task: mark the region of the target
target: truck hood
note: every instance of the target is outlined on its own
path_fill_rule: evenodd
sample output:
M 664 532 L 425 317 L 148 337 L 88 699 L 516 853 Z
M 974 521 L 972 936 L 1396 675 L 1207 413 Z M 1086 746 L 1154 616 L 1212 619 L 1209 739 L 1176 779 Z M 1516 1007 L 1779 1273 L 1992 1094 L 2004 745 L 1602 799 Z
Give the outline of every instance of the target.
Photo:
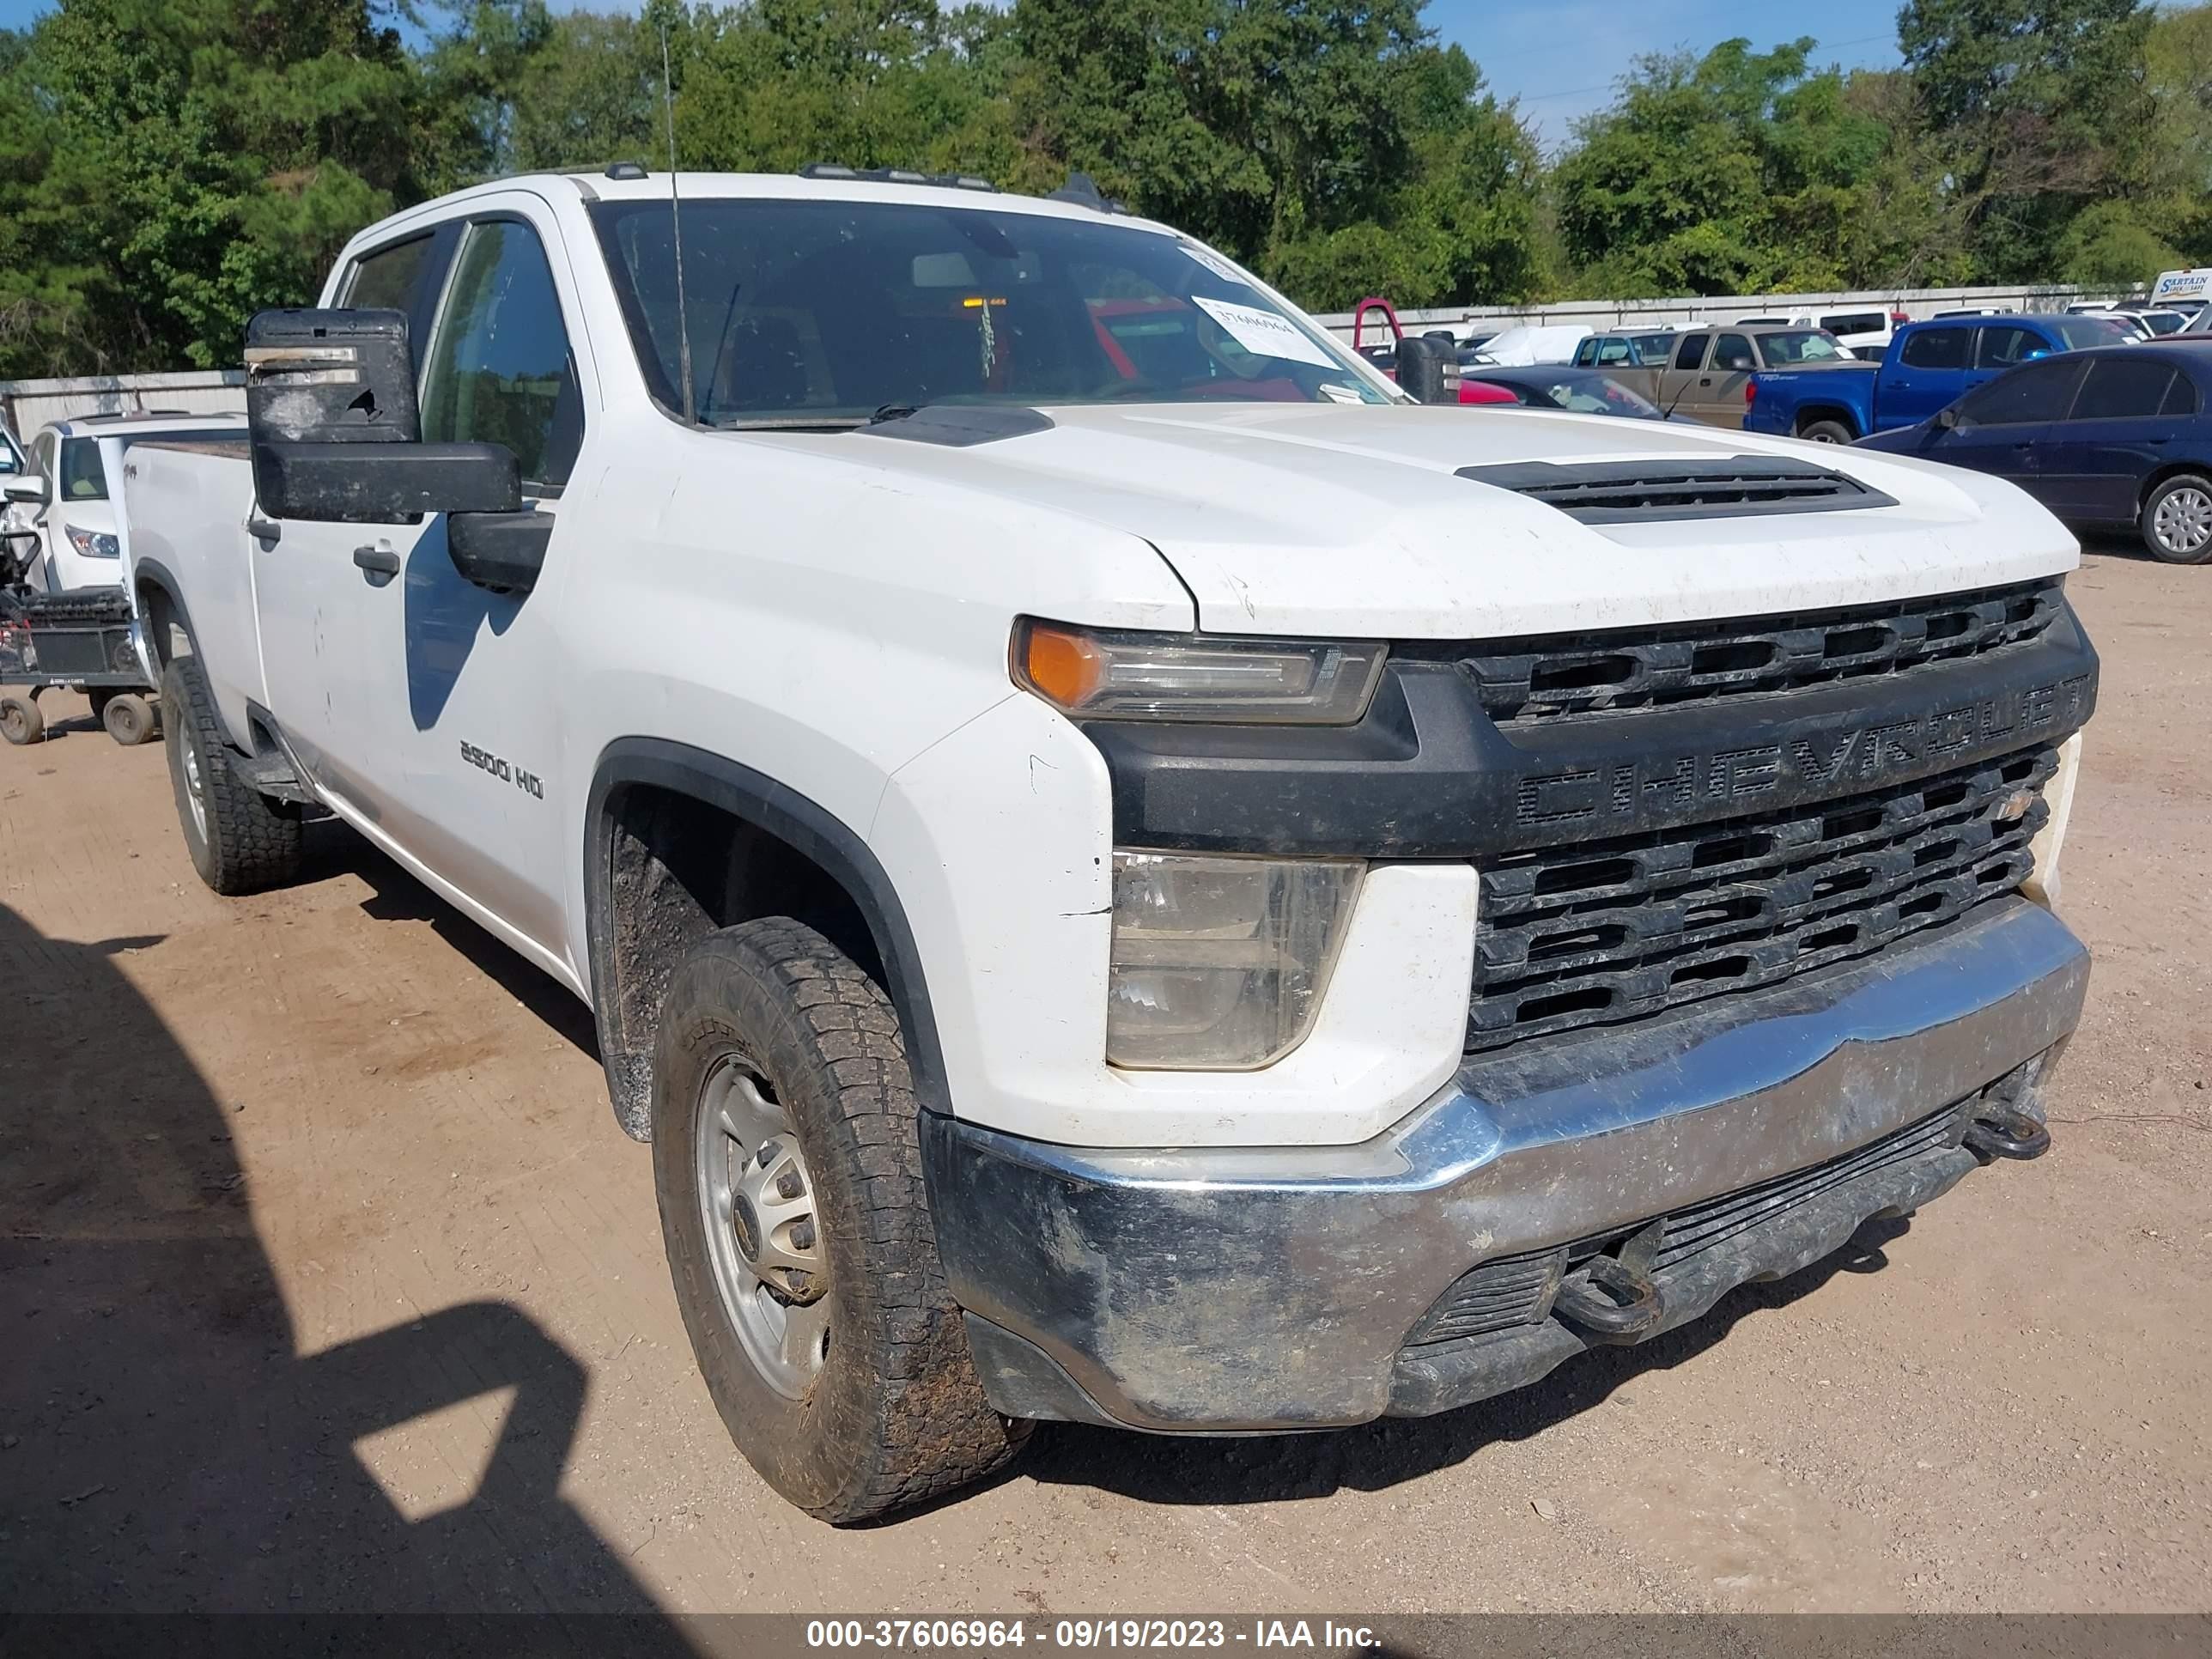
M 2036 502 L 2002 480 L 1894 456 L 1675 423 L 1517 410 L 1253 404 L 1050 407 L 1051 428 L 957 447 L 849 434 L 848 459 L 944 484 L 983 490 L 1144 538 L 1168 562 L 1195 599 L 1198 625 L 1207 631 L 1408 638 L 1475 638 L 1814 610 L 1983 587 L 2061 572 L 2079 562 L 2074 538 Z M 1743 455 L 1778 456 L 1844 472 L 1890 501 L 1865 508 L 1590 524 L 1515 490 L 1456 476 L 1468 465 L 1714 460 Z

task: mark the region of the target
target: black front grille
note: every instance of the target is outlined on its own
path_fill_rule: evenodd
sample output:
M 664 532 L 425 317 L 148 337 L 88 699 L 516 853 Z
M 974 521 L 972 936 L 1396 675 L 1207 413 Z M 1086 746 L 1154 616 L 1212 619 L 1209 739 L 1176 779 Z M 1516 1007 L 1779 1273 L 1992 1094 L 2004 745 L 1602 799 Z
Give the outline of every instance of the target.
M 1838 471 L 1777 457 L 1744 455 L 1726 458 L 1574 464 L 1534 462 L 1458 468 L 1456 476 L 1525 495 L 1549 505 L 1585 524 L 1614 524 L 1773 514 L 1894 506 L 1894 499 Z
M 1579 636 L 1485 643 L 1479 653 L 1455 658 L 1476 684 L 1486 712 L 1502 723 L 1604 714 L 1625 709 L 1793 689 L 1870 676 L 1896 676 L 1946 661 L 1984 656 L 2033 642 L 2057 618 L 2063 601 L 2060 583 L 2052 580 L 1960 594 L 1760 619 L 1662 627 Z
M 1504 856 L 1482 869 L 1477 957 L 1467 1044 L 1469 1052 L 1569 1028 L 1632 1018 L 1717 994 L 1750 988 L 1877 949 L 1909 933 L 1955 918 L 1980 902 L 2014 890 L 2033 868 L 2029 843 L 2049 814 L 2037 791 L 2057 770 L 2057 750 L 2045 745 L 1917 782 L 1766 815 Z
M 1656 1276 L 1858 1177 L 1946 1146 L 1958 1145 L 1967 1115 L 1992 1091 L 1987 1090 L 1856 1150 L 1816 1165 L 1668 1214 L 1650 1268 Z
M 1862 1176 L 1960 1144 L 1969 1120 L 1990 1100 L 2009 1103 L 2032 1079 L 2039 1061 L 2033 1060 L 1966 1097 L 1866 1145 L 1812 1166 L 1686 1206 L 1659 1218 L 1655 1247 L 1640 1263 L 1663 1287 L 1670 1273 L 1695 1258 Z M 1568 1244 L 1497 1258 L 1475 1266 L 1451 1285 L 1407 1336 L 1407 1346 L 1483 1336 L 1533 1325 L 1548 1316 L 1561 1281 L 1572 1269 L 1625 1241 L 1644 1243 L 1653 1224 L 1647 1220 Z

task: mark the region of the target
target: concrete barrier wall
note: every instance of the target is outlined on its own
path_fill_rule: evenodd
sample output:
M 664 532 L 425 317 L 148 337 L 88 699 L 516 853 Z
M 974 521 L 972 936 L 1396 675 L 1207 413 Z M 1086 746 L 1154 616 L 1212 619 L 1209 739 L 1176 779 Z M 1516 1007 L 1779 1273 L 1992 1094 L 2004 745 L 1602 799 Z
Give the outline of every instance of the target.
M 1853 310 L 1898 310 L 1920 319 L 1942 310 L 1969 307 L 2008 311 L 2057 312 L 2079 298 L 2113 298 L 2143 301 L 2144 291 L 2092 291 L 2065 285 L 2016 285 L 1787 295 L 1748 295 L 1627 301 L 1586 300 L 1527 307 L 1463 307 L 1400 310 L 1399 319 L 1409 331 L 1476 322 L 1498 328 L 1522 325 L 1580 325 L 1595 331 L 1623 326 L 1692 326 L 1758 316 L 1784 316 Z M 1325 314 L 1318 319 L 1347 341 L 1352 337 L 1352 313 Z
M 242 368 L 9 381 L 0 381 L 0 419 L 27 446 L 42 427 L 56 420 L 101 413 L 174 410 L 194 414 L 243 411 L 246 407 L 245 374 Z

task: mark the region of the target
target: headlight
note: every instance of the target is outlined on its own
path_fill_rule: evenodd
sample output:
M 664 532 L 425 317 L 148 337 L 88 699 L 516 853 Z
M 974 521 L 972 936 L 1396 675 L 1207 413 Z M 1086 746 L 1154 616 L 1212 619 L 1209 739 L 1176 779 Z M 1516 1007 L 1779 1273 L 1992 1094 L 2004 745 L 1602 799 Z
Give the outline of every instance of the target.
M 1350 725 L 1364 714 L 1380 675 L 1387 649 L 1379 643 L 1304 642 L 1085 629 L 1035 621 L 1017 624 L 1012 665 L 1016 681 L 1069 714 L 1084 718 Z
M 1106 1048 L 1109 1063 L 1134 1068 L 1234 1070 L 1263 1066 L 1296 1048 L 1312 1024 L 1357 895 L 1364 866 L 1353 861 L 1297 860 L 1118 853 L 1115 855 L 1113 926 Z
M 71 526 L 64 526 L 64 534 L 80 556 L 95 558 L 119 558 L 119 543 L 117 536 L 112 533 L 90 532 Z

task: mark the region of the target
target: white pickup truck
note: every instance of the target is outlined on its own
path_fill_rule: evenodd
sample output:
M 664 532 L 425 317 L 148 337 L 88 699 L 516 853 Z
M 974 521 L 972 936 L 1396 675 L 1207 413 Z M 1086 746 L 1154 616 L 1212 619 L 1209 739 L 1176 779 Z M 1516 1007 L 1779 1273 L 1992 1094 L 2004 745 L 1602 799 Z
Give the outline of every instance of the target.
M 132 448 L 125 471 L 125 548 L 192 860 L 218 892 L 269 887 L 294 873 L 305 815 L 335 814 L 592 1006 L 617 1119 L 652 1149 L 668 1260 L 702 1370 L 737 1443 L 775 1487 L 816 1515 L 849 1522 L 973 1480 L 1013 1455 L 1036 1419 L 1204 1434 L 1305 1429 L 1440 1411 L 1533 1382 L 1593 1344 L 1640 1341 L 1839 1247 L 1867 1218 L 1910 1212 L 1980 1165 L 2045 1149 L 2041 1087 L 2082 1006 L 2088 958 L 2049 906 L 2097 660 L 2062 592 L 2078 551 L 2055 520 L 2008 483 L 1893 457 L 1658 423 L 1418 404 L 1230 259 L 1075 188 L 1044 201 L 917 175 L 681 176 L 624 168 L 489 184 L 403 213 L 354 239 L 313 311 L 264 314 L 250 335 L 251 441 Z

